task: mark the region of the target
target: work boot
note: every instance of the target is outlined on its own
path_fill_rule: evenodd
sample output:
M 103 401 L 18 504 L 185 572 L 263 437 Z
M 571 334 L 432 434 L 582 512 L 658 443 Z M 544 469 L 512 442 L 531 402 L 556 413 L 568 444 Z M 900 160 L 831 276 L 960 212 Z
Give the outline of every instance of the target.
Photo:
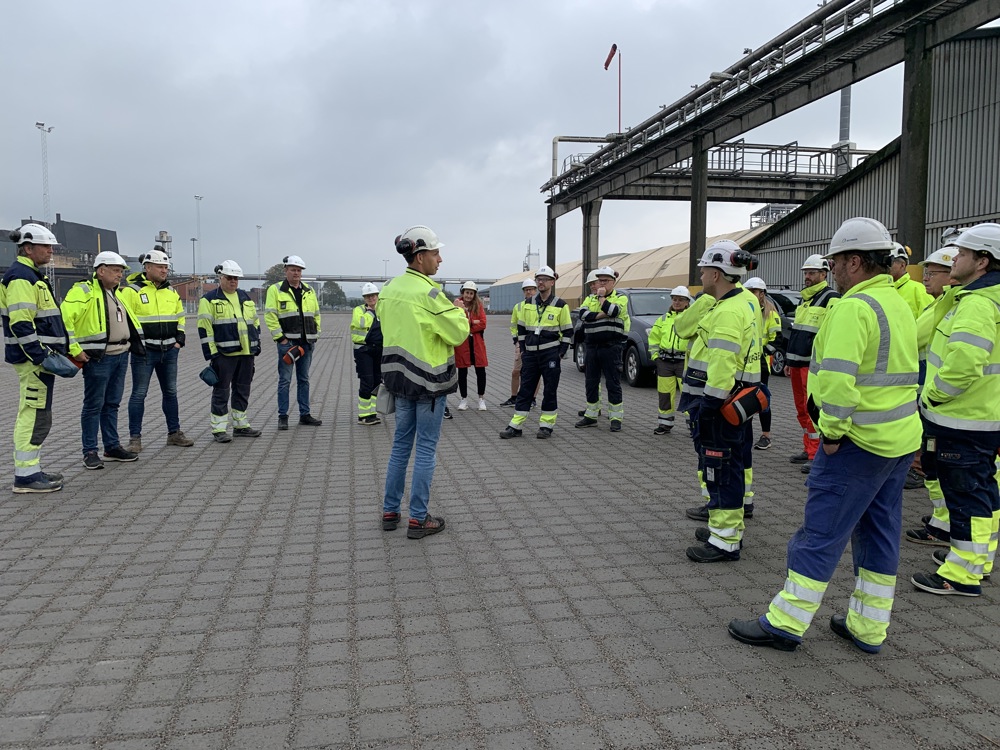
M 671 426 L 663 425 L 661 424 L 656 427 L 653 432 L 654 435 L 662 435 L 669 434 L 671 430 Z
M 179 430 L 175 432 L 169 433 L 167 439 L 167 445 L 183 447 L 190 447 L 194 445 L 194 441 L 186 436 L 182 431 Z
M 249 437 L 254 438 L 258 437 L 262 434 L 261 430 L 246 426 L 248 427 L 239 427 L 233 429 L 233 436 Z
M 278 420 L 278 431 L 285 431 L 289 429 L 288 419 L 288 415 L 279 415 Z M 361 422 L 363 418 L 359 417 L 359 422 Z
M 51 482 L 62 483 L 64 478 L 62 473 L 56 472 L 41 472 L 46 480 Z
M 839 637 L 851 642 L 858 648 L 864 652 L 872 654 L 879 653 L 881 646 L 877 646 L 865 643 L 860 641 L 851 634 L 846 623 L 846 616 L 842 615 L 833 615 L 830 620 L 829 625 L 831 631 Z
M 43 472 L 32 477 L 15 477 L 12 489 L 13 493 L 18 494 L 41 493 L 49 493 L 59 491 L 63 488 L 62 481 L 50 481 Z
M 109 449 L 105 449 L 103 456 L 104 460 L 123 462 L 132 462 L 138 460 L 138 454 L 127 450 L 119 445 Z
M 617 419 L 611 419 L 610 422 L 610 432 L 620 432 L 622 429 L 622 421 Z
M 218 432 L 212 432 L 213 440 L 218 443 L 228 443 L 232 441 L 232 437 L 228 433 L 224 431 L 220 431 Z
M 789 462 L 795 464 L 802 464 L 810 460 L 809 459 L 808 454 L 804 451 L 789 457 Z
M 753 518 L 755 508 L 754 503 L 746 503 L 744 506 L 744 518 L 745 520 Z
M 809 474 L 813 465 L 813 460 L 808 460 L 800 466 L 800 472 L 803 474 Z
M 597 420 L 586 416 L 585 416 L 573 425 L 577 428 L 584 428 L 591 427 L 597 425 Z
M 398 512 L 384 512 L 382 518 L 382 529 L 385 531 L 390 531 L 396 529 L 401 518 L 401 514 Z
M 977 585 L 969 585 L 959 584 L 944 578 L 936 573 L 921 573 L 914 574 L 911 578 L 911 583 L 918 589 L 937 595 L 955 595 L 971 597 L 977 597 L 981 595 L 981 587 Z
M 926 528 L 908 529 L 904 535 L 904 539 L 911 543 L 948 548 L 951 546 L 950 541 L 950 535 L 945 539 L 946 532 L 938 532 L 941 536 L 929 533 Z
M 129 451 L 137 454 L 141 452 L 142 446 L 141 436 L 130 436 L 130 437 L 127 449 Z
M 378 425 L 382 423 L 381 419 L 375 414 L 365 416 L 364 421 L 365 425 L 371 426 Z
M 733 638 L 741 642 L 755 646 L 766 646 L 783 651 L 794 651 L 799 645 L 797 641 L 770 633 L 763 628 L 758 619 L 748 620 L 739 620 L 733 619 L 728 626 L 728 631 Z
M 708 506 L 707 504 L 690 508 L 685 510 L 685 515 L 690 519 L 703 522 L 708 522 L 709 518 L 709 513 Z
M 310 414 L 300 415 L 299 425 L 318 426 L 322 425 L 322 420 L 317 419 Z
M 428 514 L 423 520 L 419 521 L 413 518 L 409 518 L 407 534 L 407 539 L 421 539 L 427 536 L 438 533 L 445 529 L 445 519 L 438 517 L 434 517 Z
M 706 527 L 698 527 L 695 531 L 695 537 L 697 541 L 704 543 L 708 542 L 711 536 L 710 530 Z M 741 538 L 740 543 L 741 549 L 743 545 L 743 541 Z
M 904 482 L 904 489 L 908 490 L 921 488 L 925 486 L 924 476 L 919 475 L 914 469 L 909 469 Z
M 499 406 L 504 407 L 511 407 L 515 406 L 516 400 L 516 395 L 504 401 L 499 404 Z
M 944 549 L 935 549 L 932 553 L 932 557 L 935 563 L 942 566 L 946 561 L 948 550 Z M 984 573 L 982 577 L 982 582 L 987 582 L 991 580 L 991 574 Z
M 544 427 L 540 427 L 536 434 L 536 439 L 546 439 L 550 438 L 553 432 L 553 428 Z
M 739 552 L 733 553 L 727 552 L 706 542 L 701 545 L 686 548 L 686 556 L 691 560 L 698 563 L 709 563 L 738 561 L 740 556 Z
M 583 410 L 579 410 L 578 412 L 578 416 L 583 418 L 586 414 L 586 410 L 585 409 Z M 599 409 L 597 413 L 598 416 L 601 416 L 602 410 Z
M 501 439 L 509 439 L 513 438 L 522 437 L 523 433 L 522 429 L 517 429 L 509 425 L 504 430 L 499 433 Z

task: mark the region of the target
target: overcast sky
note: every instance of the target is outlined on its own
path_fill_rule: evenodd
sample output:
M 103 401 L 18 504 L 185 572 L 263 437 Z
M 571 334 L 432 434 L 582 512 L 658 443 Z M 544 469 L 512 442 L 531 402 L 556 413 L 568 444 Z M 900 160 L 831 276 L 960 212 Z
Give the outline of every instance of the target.
M 491 4 L 453 0 L 274 0 L 135 2 L 5 0 L 4 19 L 7 32 L 0 59 L 9 88 L 0 116 L 5 171 L 0 186 L 0 227 L 15 227 L 23 217 L 43 215 L 39 120 L 55 127 L 48 139 L 51 210 L 68 220 L 117 230 L 121 250 L 134 255 L 151 248 L 158 229 L 173 234 L 176 270 L 191 271 L 191 242 L 196 232 L 195 194 L 202 195 L 200 272 L 229 257 L 255 273 L 259 223 L 264 269 L 291 251 L 304 257 L 310 273 L 379 274 L 402 269 L 391 240 L 410 224 L 428 224 L 444 241 L 442 276 L 499 277 L 519 270 L 529 242 L 545 254 L 545 198 L 538 190 L 551 173 L 551 140 L 554 135 L 602 135 L 617 129 L 617 69 L 602 70 L 611 43 L 622 49 L 622 125 L 637 124 L 740 58 L 744 47 L 758 47 L 817 8 L 815 2 L 779 0 L 510 0 Z M 601 253 L 637 251 L 688 239 L 688 203 L 606 202 L 601 215 Z M 878 149 L 901 132 L 901 69 L 897 67 L 854 87 L 852 138 L 862 148 Z M 829 147 L 837 140 L 839 98 L 835 95 L 757 130 L 747 140 Z M 709 235 L 743 228 L 757 205 L 709 204 Z M 578 210 L 558 220 L 558 261 L 580 257 L 581 217 Z M 565 145 L 559 158 L 581 149 Z

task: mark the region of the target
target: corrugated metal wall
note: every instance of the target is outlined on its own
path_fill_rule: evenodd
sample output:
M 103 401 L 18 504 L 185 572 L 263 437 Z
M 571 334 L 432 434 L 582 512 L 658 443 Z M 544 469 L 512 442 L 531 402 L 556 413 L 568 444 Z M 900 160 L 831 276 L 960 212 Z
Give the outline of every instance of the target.
M 1000 28 L 972 33 L 935 49 L 933 62 L 934 86 L 932 101 L 926 244 L 928 254 L 939 246 L 941 231 L 948 226 L 962 226 L 1000 218 Z M 761 263 L 759 273 L 771 287 L 802 288 L 801 263 L 808 255 L 824 251 L 835 231 L 846 218 L 863 215 L 881 220 L 894 234 L 896 225 L 899 158 L 898 150 L 866 175 L 798 215 L 789 224 L 764 240 L 757 250 Z

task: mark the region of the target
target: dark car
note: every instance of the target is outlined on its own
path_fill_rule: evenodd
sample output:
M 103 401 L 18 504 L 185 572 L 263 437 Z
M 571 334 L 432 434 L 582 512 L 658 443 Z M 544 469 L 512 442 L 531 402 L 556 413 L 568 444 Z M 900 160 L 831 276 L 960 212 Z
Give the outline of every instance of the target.
M 668 311 L 671 305 L 670 288 L 617 288 L 616 291 L 627 296 L 630 321 L 630 329 L 627 342 L 623 350 L 623 373 L 625 382 L 634 388 L 654 381 L 655 367 L 649 353 L 649 333 L 657 319 Z M 577 314 L 574 310 L 572 314 L 574 322 L 574 360 L 579 371 L 584 371 L 585 346 L 581 325 Z
M 775 305 L 781 319 L 781 335 L 773 344 L 776 350 L 771 359 L 771 373 L 775 375 L 784 375 L 785 353 L 794 318 L 796 308 L 802 300 L 800 292 L 789 290 L 769 290 L 767 295 Z

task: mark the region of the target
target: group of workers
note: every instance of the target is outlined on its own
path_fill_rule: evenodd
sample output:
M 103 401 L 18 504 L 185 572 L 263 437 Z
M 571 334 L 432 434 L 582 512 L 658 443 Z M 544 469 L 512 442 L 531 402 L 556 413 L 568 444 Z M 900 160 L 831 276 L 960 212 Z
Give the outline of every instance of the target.
M 19 252 L 0 283 L 0 308 L 5 340 L 5 361 L 13 366 L 19 379 L 19 400 L 14 432 L 14 493 L 51 493 L 63 489 L 63 475 L 41 469 L 41 447 L 51 428 L 55 376 L 70 378 L 82 371 L 84 388 L 81 422 L 83 465 L 88 470 L 104 469 L 106 461 L 134 462 L 142 451 L 145 402 L 154 372 L 160 385 L 168 446 L 191 447 L 195 443 L 181 431 L 177 393 L 178 353 L 186 343 L 184 307 L 179 295 L 168 280 L 170 259 L 161 246 L 139 257 L 144 270 L 125 276 L 130 267 L 118 253 L 104 250 L 93 257 L 93 277 L 74 283 L 60 305 L 45 270 L 58 243 L 53 233 L 43 225 L 30 222 L 10 234 Z M 254 300 L 238 285 L 244 273 L 236 262 L 227 259 L 215 269 L 220 285 L 200 298 L 197 324 L 204 357 L 209 363 L 201 378 L 212 385 L 211 428 L 215 442 L 231 442 L 228 426 L 232 418 L 232 436 L 258 437 L 262 432 L 251 427 L 246 413 L 254 371 L 254 360 L 261 350 L 260 324 Z M 285 281 L 268 287 L 264 321 L 278 348 L 278 430 L 286 430 L 291 374 L 296 370 L 299 424 L 315 426 L 322 423 L 309 412 L 309 363 L 320 332 L 319 306 L 315 291 L 300 280 L 305 263 L 297 256 L 284 257 Z M 118 412 L 130 363 L 133 385 L 128 404 L 128 443 L 124 446 L 118 432 Z M 103 442 L 103 455 L 98 453 L 98 438 Z

